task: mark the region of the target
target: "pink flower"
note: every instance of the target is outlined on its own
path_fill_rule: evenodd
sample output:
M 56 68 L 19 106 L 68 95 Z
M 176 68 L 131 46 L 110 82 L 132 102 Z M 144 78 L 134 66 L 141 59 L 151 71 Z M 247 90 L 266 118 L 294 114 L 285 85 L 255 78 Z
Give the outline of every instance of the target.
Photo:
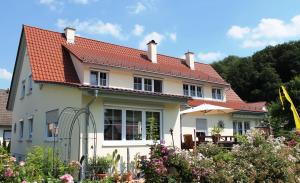
M 16 160 L 16 158 L 14 157 L 10 157 L 10 161 L 11 161 L 15 162 Z
M 20 166 L 24 166 L 25 164 L 25 162 L 24 161 L 20 161 L 19 164 Z
M 13 176 L 13 172 L 12 169 L 8 168 L 5 170 L 4 176 L 5 174 L 5 177 L 12 177 Z
M 62 181 L 65 183 L 73 183 L 73 178 L 70 174 L 66 174 L 60 177 L 61 182 Z
M 25 180 L 20 183 L 27 183 Z

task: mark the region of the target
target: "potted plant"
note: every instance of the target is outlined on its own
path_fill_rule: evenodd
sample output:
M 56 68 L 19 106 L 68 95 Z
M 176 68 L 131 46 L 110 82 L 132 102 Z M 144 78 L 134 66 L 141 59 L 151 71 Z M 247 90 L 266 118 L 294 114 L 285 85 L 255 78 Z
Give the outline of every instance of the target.
M 91 162 L 92 162 L 91 164 L 93 168 L 94 166 L 94 168 L 96 175 L 99 179 L 103 179 L 105 178 L 108 171 L 111 165 L 111 162 L 109 158 L 107 157 L 95 157 L 97 158 L 93 160 L 92 158 Z
M 223 128 L 221 127 L 214 126 L 212 130 L 211 131 L 212 139 L 214 143 L 218 143 L 220 141 L 221 133 L 223 130 Z

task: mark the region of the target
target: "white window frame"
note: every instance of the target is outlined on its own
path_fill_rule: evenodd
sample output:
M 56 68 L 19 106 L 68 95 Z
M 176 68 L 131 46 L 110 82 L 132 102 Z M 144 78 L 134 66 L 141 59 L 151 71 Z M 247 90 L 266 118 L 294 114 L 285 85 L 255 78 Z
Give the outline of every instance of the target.
M 224 89 L 216 87 L 213 87 L 211 90 L 212 98 L 213 100 L 222 101 L 224 100 Z M 217 96 L 217 90 L 220 90 L 221 98 L 222 99 L 218 99 Z M 216 91 L 216 98 L 213 98 L 213 92 L 214 88 Z
M 48 136 L 48 127 L 47 118 L 47 114 L 46 116 L 47 112 L 48 112 L 56 110 L 58 111 L 58 120 L 59 120 L 60 111 L 57 107 L 56 109 L 47 110 L 45 113 L 45 132 L 44 133 L 45 141 L 54 141 L 54 135 L 51 137 Z M 58 125 L 58 121 L 57 122 Z
M 165 93 L 163 92 L 164 84 L 163 79 L 150 77 L 144 76 L 133 76 L 133 90 L 139 91 L 154 92 L 154 80 L 158 80 L 161 81 L 161 92 L 155 92 L 158 93 Z M 142 90 L 138 90 L 134 88 L 134 78 L 141 78 L 142 80 Z M 147 79 L 151 80 L 151 91 L 145 90 L 145 85 L 144 80 Z
M 97 72 L 97 78 L 98 82 L 97 85 L 93 85 L 94 86 L 99 86 L 108 87 L 109 85 L 109 72 L 107 71 L 92 69 L 91 69 L 89 73 L 89 82 L 91 86 L 92 84 L 91 83 L 91 76 L 90 78 L 91 72 Z M 100 78 L 101 73 L 105 73 L 106 75 L 106 85 L 101 85 Z
M 182 88 L 183 89 L 183 85 L 187 85 L 188 87 L 188 95 L 186 95 L 195 99 L 204 99 L 204 92 L 203 85 L 192 84 L 184 83 L 183 82 Z M 192 96 L 191 93 L 191 86 L 194 86 L 195 88 L 195 96 Z M 201 92 L 202 96 L 200 98 L 197 94 L 197 89 L 198 87 L 201 88 Z M 182 89 L 183 94 L 183 96 L 187 96 L 185 95 L 184 94 L 184 89 L 183 91 Z
M 245 135 L 246 134 L 245 127 L 245 123 L 249 123 L 249 131 L 252 127 L 251 126 L 251 122 L 253 121 L 247 120 L 240 120 L 236 119 L 238 120 L 233 120 L 232 125 L 233 131 L 233 135 L 240 135 L 239 132 L 238 122 L 239 123 L 243 124 L 242 125 L 242 135 Z M 235 130 L 233 124 L 233 123 L 237 123 L 236 124 Z M 236 134 L 234 134 L 234 129 L 236 132 Z
M 157 140 L 163 139 L 163 114 L 163 110 L 159 109 L 147 108 L 131 107 L 129 106 L 125 107 L 121 107 L 106 105 L 104 106 L 103 115 L 103 124 L 102 129 L 103 127 L 103 146 L 143 146 L 154 143 L 154 140 L 146 140 L 146 112 L 159 112 L 160 114 L 160 139 Z M 104 140 L 104 129 L 105 111 L 107 109 L 111 109 L 122 110 L 122 130 L 121 139 L 123 140 Z M 142 111 L 142 140 L 126 140 L 126 110 L 141 111 Z

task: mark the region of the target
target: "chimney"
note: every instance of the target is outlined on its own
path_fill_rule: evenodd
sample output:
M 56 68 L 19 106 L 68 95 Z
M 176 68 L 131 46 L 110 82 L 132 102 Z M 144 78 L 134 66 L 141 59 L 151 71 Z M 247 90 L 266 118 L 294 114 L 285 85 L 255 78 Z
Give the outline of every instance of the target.
M 148 46 L 148 57 L 151 61 L 153 63 L 157 63 L 157 45 L 156 47 L 157 43 L 153 40 L 152 40 L 147 44 Z
M 76 29 L 70 27 L 66 27 L 64 30 L 65 35 L 67 42 L 67 43 L 72 44 L 76 43 L 75 42 L 75 35 Z
M 194 53 L 189 51 L 186 53 L 185 54 L 185 59 L 186 63 L 190 68 L 191 70 L 195 70 L 194 61 Z

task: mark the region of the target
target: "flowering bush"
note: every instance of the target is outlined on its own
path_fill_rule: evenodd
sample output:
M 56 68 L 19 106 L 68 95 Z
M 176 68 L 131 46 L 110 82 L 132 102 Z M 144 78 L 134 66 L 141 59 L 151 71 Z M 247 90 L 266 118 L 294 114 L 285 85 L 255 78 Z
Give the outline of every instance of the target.
M 57 175 L 62 175 L 66 172 L 70 172 L 73 168 L 70 166 L 66 166 L 57 158 L 52 159 L 52 149 L 47 149 L 40 147 L 35 147 L 27 154 L 26 161 L 16 162 L 16 158 L 11 156 L 4 152 L 0 152 L 0 182 L 13 182 L 11 183 L 20 182 L 24 183 L 31 182 L 47 182 L 51 183 L 60 182 L 66 182 L 70 183 L 73 182 L 73 177 L 69 175 L 65 175 L 64 179 L 59 180 Z M 54 172 L 53 168 L 53 161 L 58 166 Z
M 214 144 L 202 144 L 196 148 L 193 152 L 170 149 L 162 144 L 155 144 L 150 149 L 151 151 L 148 159 L 141 159 L 141 169 L 145 175 L 146 182 L 233 182 L 299 182 L 300 178 L 300 149 L 296 146 L 288 146 L 284 138 L 271 138 L 266 139 L 265 136 L 258 131 L 254 130 L 247 134 L 239 145 L 234 146 L 232 150 L 227 150 Z

